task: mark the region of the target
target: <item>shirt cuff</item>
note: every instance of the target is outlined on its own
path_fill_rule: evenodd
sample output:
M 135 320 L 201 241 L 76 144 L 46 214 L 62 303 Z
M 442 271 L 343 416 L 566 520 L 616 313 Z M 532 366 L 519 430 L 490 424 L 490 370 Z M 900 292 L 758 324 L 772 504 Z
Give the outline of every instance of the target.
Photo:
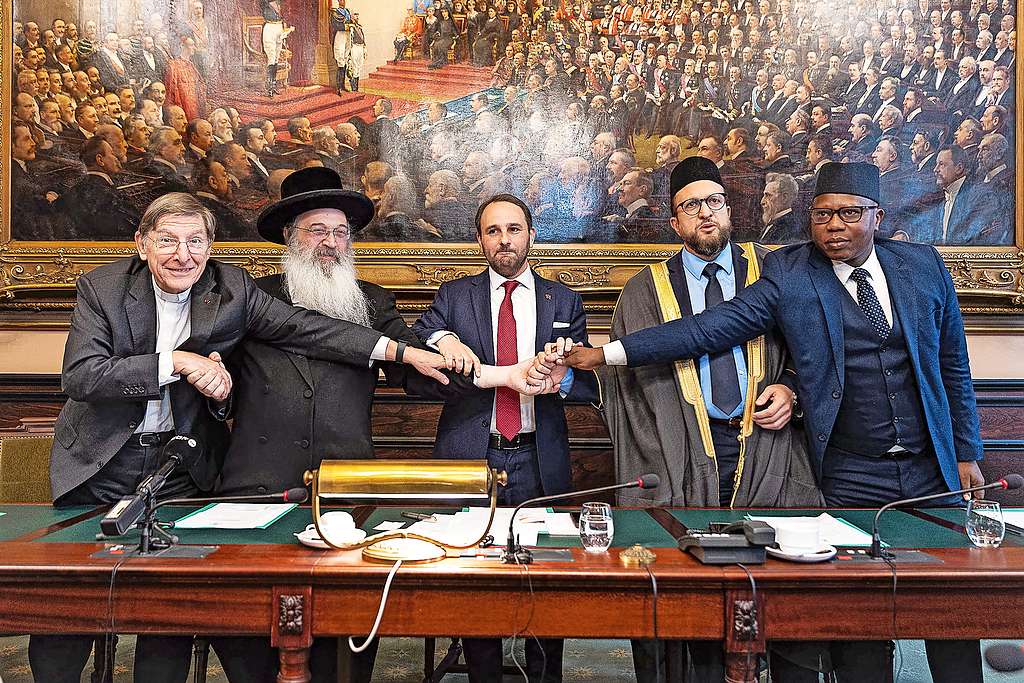
M 603 345 L 602 349 L 604 353 L 605 364 L 609 366 L 617 365 L 622 366 L 627 365 L 627 356 L 623 345 L 620 340 L 616 340 Z
M 564 399 L 571 392 L 574 382 L 573 368 L 568 368 L 559 386 L 559 396 Z
M 449 335 L 453 336 L 457 341 L 460 338 L 456 334 L 446 330 L 440 330 L 430 335 L 426 340 L 426 344 L 433 349 L 438 350 L 437 343 L 444 337 Z
M 391 340 L 389 337 L 382 335 L 372 350 L 368 364 L 371 367 L 374 361 L 382 361 L 386 360 L 386 353 L 388 345 Z
M 163 351 L 158 353 L 158 380 L 161 387 L 179 380 L 181 376 L 174 373 L 173 360 L 173 350 Z

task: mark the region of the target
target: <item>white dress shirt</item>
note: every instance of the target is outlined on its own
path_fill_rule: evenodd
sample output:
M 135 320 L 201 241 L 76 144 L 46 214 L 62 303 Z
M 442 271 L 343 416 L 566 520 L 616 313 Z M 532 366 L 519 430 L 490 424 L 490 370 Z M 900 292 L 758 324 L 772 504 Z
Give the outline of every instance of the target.
M 514 279 L 520 283 L 513 291 L 511 298 L 513 311 L 516 323 L 518 360 L 522 361 L 535 355 L 537 317 L 536 312 L 536 284 L 532 270 L 528 267 L 523 273 Z M 490 291 L 491 317 L 491 327 L 493 348 L 497 350 L 497 334 L 499 310 L 505 296 L 505 289 L 503 284 L 507 279 L 489 267 L 488 271 Z M 536 428 L 534 397 L 520 395 L 521 433 L 534 432 Z M 495 421 L 495 407 L 492 405 L 490 428 L 492 434 L 498 433 Z
M 535 278 L 531 269 L 527 268 L 523 273 L 514 279 L 520 283 L 513 291 L 511 299 L 517 334 L 517 357 L 519 361 L 534 357 L 535 353 L 537 314 Z M 497 349 L 497 330 L 500 308 L 505 296 L 503 284 L 507 279 L 489 267 L 488 271 L 490 298 L 492 348 Z M 521 428 L 520 433 L 534 432 L 536 428 L 534 396 L 520 395 Z M 426 343 L 435 349 L 438 341 L 448 335 L 457 336 L 446 330 L 440 330 L 429 336 Z M 495 408 L 492 404 L 490 427 L 491 434 L 499 434 L 495 422 Z
M 180 345 L 191 336 L 190 305 L 190 289 L 177 294 L 168 293 L 161 290 L 154 279 L 153 284 L 157 316 L 156 323 L 157 335 L 155 351 L 158 355 L 158 377 L 161 390 L 161 399 L 148 401 L 144 418 L 135 433 L 170 431 L 174 429 L 174 422 L 171 410 L 169 391 L 164 390 L 165 386 L 179 380 L 180 376 L 174 373 L 172 353 Z
M 946 241 L 948 237 L 948 233 L 949 223 L 956 198 L 964 183 L 966 175 L 953 182 L 943 191 L 945 199 L 944 201 L 942 227 L 942 240 Z
M 867 259 L 859 268 L 868 272 L 870 283 L 882 308 L 890 328 L 893 326 L 893 316 L 891 298 L 886 277 L 879 263 L 874 247 Z M 832 261 L 833 269 L 840 282 L 859 306 L 859 301 L 857 297 L 857 283 L 851 277 L 855 267 L 841 261 Z

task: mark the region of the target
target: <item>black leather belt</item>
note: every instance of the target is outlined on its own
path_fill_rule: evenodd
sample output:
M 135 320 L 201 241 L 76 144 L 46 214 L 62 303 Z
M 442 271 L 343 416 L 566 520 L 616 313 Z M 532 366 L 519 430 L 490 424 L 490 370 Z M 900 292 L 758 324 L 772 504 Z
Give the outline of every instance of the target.
M 710 423 L 722 426 L 726 426 L 734 428 L 740 428 L 742 425 L 742 417 L 735 417 L 727 419 L 721 419 L 709 418 Z
M 131 436 L 128 441 L 128 445 L 133 445 L 143 447 L 156 447 L 162 445 L 168 441 L 175 435 L 175 431 L 167 431 L 156 433 L 150 432 L 136 433 Z
M 500 434 L 490 434 L 488 447 L 492 449 L 516 449 L 526 445 L 532 445 L 536 443 L 536 437 L 535 432 L 526 432 L 518 434 L 511 439 L 509 439 Z

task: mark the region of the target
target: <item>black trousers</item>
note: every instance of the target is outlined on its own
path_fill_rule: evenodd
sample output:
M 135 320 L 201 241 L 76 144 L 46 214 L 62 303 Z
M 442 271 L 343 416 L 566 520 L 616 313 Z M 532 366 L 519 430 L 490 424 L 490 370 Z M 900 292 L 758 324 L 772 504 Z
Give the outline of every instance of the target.
M 161 466 L 160 453 L 163 445 L 174 433 L 168 432 L 151 446 L 140 446 L 137 441 L 130 441 L 94 476 L 58 500 L 54 505 L 96 505 L 113 503 L 134 492 L 143 479 Z M 32 635 L 29 644 L 29 662 L 35 680 L 57 683 L 78 683 L 89 658 L 95 635 Z M 134 680 L 140 683 L 184 683 L 187 679 L 191 660 L 193 637 L 139 635 L 137 639 L 135 654 Z M 181 467 L 168 478 L 158 497 L 165 499 L 197 494 L 198 490 L 185 470 Z
M 636 679 L 637 683 L 680 683 L 687 681 L 694 683 L 720 683 L 725 677 L 722 641 L 693 641 L 636 639 L 631 641 Z M 692 668 L 693 677 L 687 677 Z
M 275 683 L 279 664 L 278 651 L 270 645 L 269 639 L 262 637 L 216 637 L 209 640 L 221 663 L 228 679 L 233 683 Z M 323 637 L 314 639 L 310 652 L 311 683 L 337 683 L 340 679 L 352 683 L 370 683 L 380 640 L 376 638 L 366 650 L 359 654 L 349 653 L 347 639 Z M 347 677 L 339 679 L 339 648 L 346 659 Z
M 531 498 L 544 495 L 535 445 L 529 444 L 516 449 L 488 449 L 486 457 L 491 468 L 506 472 L 508 477 L 507 485 L 499 489 L 498 505 L 513 506 Z M 470 683 L 491 683 L 502 680 L 503 652 L 501 638 L 462 638 Z M 526 669 L 530 683 L 559 683 L 562 679 L 563 639 L 537 639 L 528 635 L 524 637 L 526 652 Z
M 872 457 L 853 453 L 829 446 L 824 455 L 821 488 L 827 507 L 876 507 L 898 499 L 948 491 L 934 451 L 915 454 L 906 452 Z M 887 641 L 833 642 L 816 644 L 828 649 L 839 681 L 888 681 L 892 674 L 892 661 Z M 983 683 L 980 644 L 977 640 L 925 641 L 927 658 L 934 683 Z M 817 680 L 817 671 L 808 668 L 806 662 L 795 663 L 785 656 L 772 656 L 772 679 L 778 683 L 800 683 Z M 963 503 L 954 497 L 937 501 L 936 505 Z

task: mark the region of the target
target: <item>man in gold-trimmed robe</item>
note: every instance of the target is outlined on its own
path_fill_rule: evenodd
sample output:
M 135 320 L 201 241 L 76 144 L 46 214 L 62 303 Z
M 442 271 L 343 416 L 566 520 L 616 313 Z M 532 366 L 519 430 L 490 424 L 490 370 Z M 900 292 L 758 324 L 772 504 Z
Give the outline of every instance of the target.
M 722 353 L 676 363 L 645 367 L 607 366 L 600 374 L 604 412 L 613 440 L 617 480 L 629 480 L 651 472 L 660 475 L 661 485 L 657 489 L 620 491 L 619 505 L 651 506 L 806 507 L 823 505 L 801 433 L 790 422 L 796 402 L 794 373 L 787 367 L 786 346 L 770 333 Z M 768 250 L 758 245 L 730 243 L 730 210 L 716 165 L 701 157 L 690 157 L 676 166 L 671 177 L 672 227 L 685 243 L 680 253 L 640 271 L 624 286 L 612 319 L 611 339 L 673 319 L 695 314 L 732 296 L 759 278 L 761 260 Z M 717 642 L 664 643 L 633 641 L 637 681 L 672 680 L 686 670 L 687 649 L 699 681 L 714 681 L 723 679 L 721 647 Z

